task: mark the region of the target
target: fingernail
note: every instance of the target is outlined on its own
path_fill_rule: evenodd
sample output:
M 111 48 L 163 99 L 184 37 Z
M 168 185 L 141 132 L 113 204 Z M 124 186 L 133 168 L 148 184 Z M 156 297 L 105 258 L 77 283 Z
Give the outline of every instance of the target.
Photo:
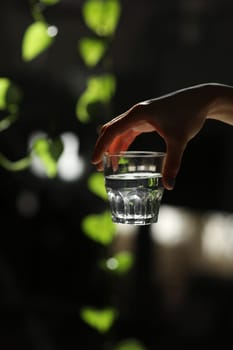
M 167 189 L 172 190 L 175 186 L 175 181 L 177 180 L 173 179 L 168 179 L 167 182 Z

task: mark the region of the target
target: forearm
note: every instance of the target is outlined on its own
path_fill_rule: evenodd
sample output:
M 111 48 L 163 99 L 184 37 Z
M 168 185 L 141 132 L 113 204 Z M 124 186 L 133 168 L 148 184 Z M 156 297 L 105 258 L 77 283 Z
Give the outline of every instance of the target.
M 206 85 L 206 91 L 208 103 L 207 116 L 208 119 L 215 119 L 231 125 L 233 125 L 233 87 L 228 85 L 211 83 Z
M 204 117 L 208 119 L 215 119 L 224 122 L 228 124 L 233 125 L 233 86 L 217 83 L 204 83 L 177 90 L 162 96 L 142 102 L 141 105 L 150 105 L 153 109 L 153 113 L 156 114 L 161 108 L 166 110 L 168 108 L 170 102 L 173 102 L 173 109 L 175 106 L 178 111 L 190 110 L 193 111 L 198 110 L 202 112 Z

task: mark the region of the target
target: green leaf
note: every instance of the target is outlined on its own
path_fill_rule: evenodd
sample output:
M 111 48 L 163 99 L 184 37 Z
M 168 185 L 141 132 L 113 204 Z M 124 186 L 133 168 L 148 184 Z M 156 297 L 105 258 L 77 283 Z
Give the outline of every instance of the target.
M 56 4 L 60 2 L 60 0 L 40 0 L 40 2 L 46 5 L 52 5 Z
M 9 115 L 0 121 L 0 131 L 2 131 L 8 128 L 17 120 L 17 115 L 15 114 L 11 114 L 13 115 Z
M 118 162 L 118 164 L 123 165 L 130 163 L 129 162 L 129 160 L 123 157 L 121 157 Z
M 88 179 L 87 186 L 89 190 L 101 198 L 105 200 L 107 200 L 107 193 L 105 187 L 104 177 L 103 173 L 96 172 L 96 173 L 91 174 L 89 178 Z
M 102 264 L 101 264 L 104 269 L 107 269 L 117 273 L 118 274 L 124 274 L 128 272 L 132 267 L 134 262 L 134 257 L 132 253 L 126 251 L 122 251 L 109 258 L 104 260 Z
M 83 10 L 83 14 L 84 20 L 87 26 L 97 34 L 100 36 L 109 36 L 113 35 L 116 29 L 120 16 L 121 8 L 119 0 L 88 0 L 84 3 Z
M 101 214 L 92 214 L 85 217 L 84 218 L 81 224 L 82 229 L 85 235 L 86 235 L 91 239 L 103 245 L 107 245 L 111 243 L 115 235 L 116 231 L 116 227 L 114 223 L 112 222 L 111 215 L 109 211 L 107 211 Z
M 0 109 L 3 110 L 7 108 L 7 93 L 9 88 L 11 84 L 10 80 L 7 78 L 0 78 Z
M 43 138 L 39 138 L 34 141 L 34 142 L 32 146 L 32 149 L 35 154 L 41 161 L 45 169 L 46 173 L 48 177 L 55 177 L 57 173 L 57 162 L 63 150 L 63 144 L 61 140 L 62 139 L 50 140 L 52 139 Z
M 83 94 L 79 98 L 76 105 L 76 116 L 80 121 L 85 123 L 90 121 L 90 115 L 88 111 L 88 107 L 89 105 L 97 102 L 106 103 L 110 101 L 115 92 L 116 86 L 115 76 L 108 74 L 100 76 L 93 76 L 87 80 L 87 87 Z
M 16 104 L 17 104 L 21 101 L 22 97 L 22 92 L 20 88 L 13 83 L 11 82 L 7 91 L 6 98 L 8 108 L 10 112 L 14 112 L 13 108 L 14 109 L 16 108 Z
M 103 40 L 97 39 L 86 38 L 82 38 L 79 42 L 78 48 L 81 56 L 85 63 L 88 67 L 92 67 L 96 65 L 100 60 L 103 56 L 106 50 L 106 44 Z
M 12 124 L 16 121 L 18 113 L 18 105 L 17 105 L 21 99 L 22 95 L 21 90 L 13 83 L 12 83 L 10 79 L 1 76 L 0 81 L 0 110 L 2 110 L 6 111 L 5 115 L 8 114 L 8 115 L 0 120 L 0 131 L 2 131 L 6 129 Z
M 62 141 L 61 138 L 57 138 L 53 140 L 50 140 L 49 145 L 50 143 L 50 151 L 51 155 L 55 161 L 58 161 L 64 149 L 64 146 Z
M 135 339 L 128 339 L 119 343 L 113 350 L 146 350 L 146 347 L 137 340 Z
M 8 109 L 11 112 L 15 112 L 17 108 L 15 105 L 21 101 L 22 95 L 21 91 L 10 79 L 3 77 L 1 78 L 0 79 L 0 110 Z
M 52 43 L 54 39 L 49 33 L 49 26 L 45 23 L 41 21 L 36 21 L 27 28 L 24 34 L 22 44 L 22 57 L 24 61 L 29 61 L 33 59 L 46 50 Z
M 113 308 L 106 308 L 101 310 L 94 308 L 88 307 L 84 307 L 80 312 L 80 316 L 87 324 L 95 329 L 101 333 L 106 333 L 112 326 L 117 316 L 117 311 Z

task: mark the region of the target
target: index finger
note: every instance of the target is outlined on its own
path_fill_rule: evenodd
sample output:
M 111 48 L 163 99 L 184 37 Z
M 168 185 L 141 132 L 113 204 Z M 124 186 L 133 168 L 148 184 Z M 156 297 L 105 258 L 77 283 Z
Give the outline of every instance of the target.
M 119 135 L 129 128 L 128 124 L 126 121 L 122 123 L 121 119 L 125 114 L 125 113 L 115 118 L 111 121 L 106 124 L 101 128 L 101 132 L 96 142 L 92 159 L 92 164 L 97 164 L 101 162 L 103 154 L 107 151 L 115 137 Z

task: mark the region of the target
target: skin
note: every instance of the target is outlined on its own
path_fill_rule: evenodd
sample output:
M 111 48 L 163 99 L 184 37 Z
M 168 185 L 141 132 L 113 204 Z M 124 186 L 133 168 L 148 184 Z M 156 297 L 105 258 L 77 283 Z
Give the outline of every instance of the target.
M 95 145 L 92 162 L 100 172 L 103 170 L 102 156 L 106 152 L 114 153 L 127 150 L 137 136 L 142 133 L 155 132 L 159 134 L 164 140 L 166 144 L 166 157 L 163 172 L 163 179 L 164 187 L 169 190 L 173 189 L 176 177 L 180 169 L 183 153 L 188 143 L 201 129 L 207 119 L 215 119 L 233 126 L 233 87 L 227 85 L 215 83 L 208 83 L 206 84 L 196 85 L 175 91 L 169 94 L 135 104 L 129 109 L 102 126 L 100 133 Z

